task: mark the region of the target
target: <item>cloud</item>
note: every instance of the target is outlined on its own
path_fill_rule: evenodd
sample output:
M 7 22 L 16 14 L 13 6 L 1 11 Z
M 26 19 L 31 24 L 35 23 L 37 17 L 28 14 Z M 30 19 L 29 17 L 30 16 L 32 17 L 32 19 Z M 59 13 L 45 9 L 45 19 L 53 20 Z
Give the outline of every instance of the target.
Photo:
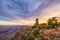
M 58 17 L 60 14 L 60 4 L 58 0 L 56 1 L 55 1 L 51 3 L 49 4 L 51 5 L 49 5 L 42 10 L 43 11 L 38 13 L 42 13 L 40 17 L 41 18 L 48 19 L 52 17 Z
M 23 24 L 33 24 L 31 22 L 35 23 L 34 22 L 35 18 L 37 18 L 38 17 L 42 23 L 43 22 L 45 21 L 43 20 L 47 20 L 47 19 L 55 16 L 60 17 L 59 14 L 60 16 L 60 0 L 0 0 L 0 20 L 11 22 L 15 22 Z
M 47 1 L 41 0 L 30 0 L 32 1 L 26 0 L 3 0 L 5 1 L 1 1 L 1 9 L 3 13 L 4 15 L 4 13 L 13 17 L 14 19 L 14 16 L 19 16 L 17 17 L 24 18 L 31 17 L 32 14 L 33 16 L 37 14 L 33 13 L 34 11 L 40 7 L 42 8 L 42 5 L 46 5 L 51 1 L 49 0 L 50 1 L 46 0 Z M 2 14 L 2 13 L 1 12 L 1 14 Z

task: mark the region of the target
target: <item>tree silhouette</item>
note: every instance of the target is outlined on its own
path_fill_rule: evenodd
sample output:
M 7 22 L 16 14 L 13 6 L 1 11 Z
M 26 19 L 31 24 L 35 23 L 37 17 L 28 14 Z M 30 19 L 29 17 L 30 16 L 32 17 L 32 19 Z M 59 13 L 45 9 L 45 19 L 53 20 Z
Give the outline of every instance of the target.
M 57 17 L 52 17 L 54 18 L 48 19 L 47 24 L 48 22 L 48 28 L 54 28 L 58 26 L 58 22 Z

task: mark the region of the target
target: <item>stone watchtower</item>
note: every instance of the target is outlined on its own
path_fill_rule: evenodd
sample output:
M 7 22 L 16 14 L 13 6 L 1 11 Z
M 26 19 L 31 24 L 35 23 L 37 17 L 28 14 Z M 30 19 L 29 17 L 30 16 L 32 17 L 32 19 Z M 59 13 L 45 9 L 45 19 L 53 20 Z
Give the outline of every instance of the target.
M 39 19 L 37 17 L 34 25 L 36 27 L 40 26 L 39 25 Z

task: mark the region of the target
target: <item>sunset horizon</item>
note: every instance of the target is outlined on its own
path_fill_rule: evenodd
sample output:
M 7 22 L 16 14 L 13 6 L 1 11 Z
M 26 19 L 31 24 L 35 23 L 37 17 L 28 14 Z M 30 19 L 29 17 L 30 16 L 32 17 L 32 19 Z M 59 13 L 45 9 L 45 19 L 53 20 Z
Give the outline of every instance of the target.
M 35 23 L 36 18 L 33 20 L 27 20 L 29 21 L 24 20 L 20 21 L 16 20 L 12 21 L 0 21 L 0 25 L 34 25 Z M 47 18 L 46 20 L 42 20 L 38 18 L 39 20 L 40 25 L 42 23 L 47 23 Z M 60 19 L 58 17 L 57 19 L 60 21 Z M 50 18 L 49 17 L 49 19 L 50 19 Z

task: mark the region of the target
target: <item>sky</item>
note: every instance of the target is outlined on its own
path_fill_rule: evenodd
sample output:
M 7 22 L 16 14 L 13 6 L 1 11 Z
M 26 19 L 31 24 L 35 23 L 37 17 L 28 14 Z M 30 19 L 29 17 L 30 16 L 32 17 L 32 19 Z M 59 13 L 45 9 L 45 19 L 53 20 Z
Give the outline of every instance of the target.
M 0 0 L 0 25 L 30 25 L 34 24 L 36 18 L 39 18 L 39 21 L 40 23 L 48 21 L 46 20 L 53 17 L 57 17 L 60 18 L 60 0 Z

